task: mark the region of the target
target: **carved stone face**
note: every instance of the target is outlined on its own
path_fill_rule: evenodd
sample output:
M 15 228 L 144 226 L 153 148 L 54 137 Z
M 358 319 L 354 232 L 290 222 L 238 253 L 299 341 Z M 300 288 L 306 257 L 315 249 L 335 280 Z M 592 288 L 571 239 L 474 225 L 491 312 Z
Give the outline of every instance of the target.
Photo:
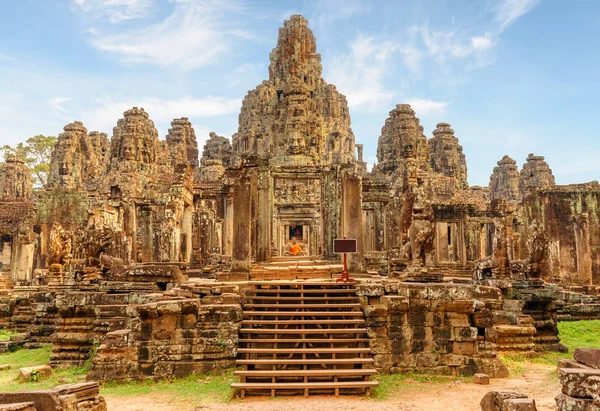
M 292 131 L 288 138 L 288 154 L 293 155 L 299 155 L 305 152 L 306 146 L 305 140 L 299 131 Z

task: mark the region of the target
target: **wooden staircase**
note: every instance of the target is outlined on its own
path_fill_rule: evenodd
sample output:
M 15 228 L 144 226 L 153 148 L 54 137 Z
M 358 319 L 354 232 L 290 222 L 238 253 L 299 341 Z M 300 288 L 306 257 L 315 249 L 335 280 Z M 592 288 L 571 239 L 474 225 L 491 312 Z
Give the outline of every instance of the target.
M 372 387 L 376 387 L 378 383 L 369 379 L 377 371 L 368 367 L 373 364 L 362 311 L 353 285 L 330 282 L 254 282 L 244 307 L 244 318 L 239 340 L 240 346 L 237 364 L 245 369 L 234 372 L 241 382 L 232 384 L 232 388 L 238 389 L 242 398 L 248 393 L 260 395 L 293 394 L 315 394 L 366 393 Z

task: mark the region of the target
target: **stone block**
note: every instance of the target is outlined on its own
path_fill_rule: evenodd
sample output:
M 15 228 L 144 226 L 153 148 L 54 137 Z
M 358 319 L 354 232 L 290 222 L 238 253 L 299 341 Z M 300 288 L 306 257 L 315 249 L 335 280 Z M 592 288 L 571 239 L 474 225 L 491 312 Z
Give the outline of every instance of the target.
M 496 391 L 490 391 L 484 396 L 480 402 L 481 411 L 504 411 L 503 409 L 504 401 L 511 399 L 525 399 L 528 397 L 526 395 L 513 391 L 501 390 Z
M 588 369 L 592 367 L 590 367 L 577 361 L 569 359 L 560 359 L 557 363 L 557 370 L 563 368 L 573 368 Z
M 600 349 L 590 348 L 578 348 L 574 350 L 573 356 L 575 360 L 581 363 L 593 368 L 600 369 Z
M 490 381 L 490 377 L 487 374 L 477 373 L 473 375 L 473 383 L 483 385 L 489 385 Z
M 48 377 L 52 374 L 52 368 L 48 365 L 42 365 L 40 366 L 24 367 L 19 370 L 18 377 L 19 381 L 38 381 L 44 379 Z
M 4 404 L 0 404 L 0 411 L 37 411 L 36 406 L 35 408 L 35 403 L 31 402 L 18 402 L 20 403 Z
M 2 371 L 7 370 L 11 368 L 11 365 L 9 364 L 0 364 L 0 371 Z
M 563 393 L 559 393 L 555 398 L 557 405 L 557 409 L 561 411 L 591 411 L 591 407 L 593 406 L 592 399 L 590 398 L 579 398 L 571 397 Z
M 504 400 L 503 405 L 502 411 L 537 411 L 536 404 L 534 399 L 524 398 L 516 398 L 514 399 L 508 399 Z
M 592 396 L 588 392 L 586 384 L 585 386 L 586 380 L 590 377 L 596 377 L 600 376 L 600 369 L 561 368 L 559 371 L 559 380 L 562 386 L 562 392 L 571 397 L 584 398 Z

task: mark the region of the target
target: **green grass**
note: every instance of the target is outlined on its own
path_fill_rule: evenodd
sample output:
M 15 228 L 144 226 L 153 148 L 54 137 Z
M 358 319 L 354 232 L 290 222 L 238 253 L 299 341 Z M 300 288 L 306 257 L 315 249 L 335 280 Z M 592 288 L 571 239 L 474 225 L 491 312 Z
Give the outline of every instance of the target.
M 153 393 L 167 393 L 178 402 L 197 405 L 207 403 L 224 403 L 230 401 L 233 397 L 233 391 L 229 386 L 234 380 L 234 369 L 227 369 L 220 373 L 213 373 L 205 375 L 193 375 L 178 379 L 154 381 L 148 380 L 137 382 L 115 383 L 104 383 L 102 389 L 102 394 L 120 396 L 141 395 Z
M 588 321 L 558 322 L 559 335 L 562 344 L 568 348 L 568 353 L 549 352 L 545 352 L 538 354 L 522 355 L 524 354 L 513 354 L 503 355 L 502 358 L 509 369 L 511 375 L 516 375 L 523 374 L 530 364 L 538 364 L 555 366 L 560 359 L 573 359 L 573 351 L 577 348 L 600 348 L 600 320 L 590 320 Z
M 23 390 L 46 389 L 61 384 L 74 383 L 83 381 L 88 371 L 85 367 L 54 370 L 52 375 L 49 378 L 34 382 L 25 382 L 21 383 L 16 380 L 19 368 L 46 364 L 49 362 L 52 346 L 48 345 L 41 348 L 35 349 L 21 349 L 14 352 L 0 354 L 0 364 L 10 364 L 11 368 L 0 372 L 0 387 L 2 387 L 2 391 L 18 391 Z
M 461 380 L 465 380 L 465 377 L 456 377 L 429 375 L 408 373 L 404 374 L 379 374 L 373 379 L 379 381 L 379 386 L 371 390 L 370 397 L 377 400 L 386 400 L 395 394 L 403 388 L 409 386 L 414 389 L 420 386 L 425 388 L 433 383 L 446 383 Z
M 1 328 L 0 331 L 0 341 L 9 341 L 11 337 L 12 336 L 21 334 L 19 333 L 14 331 L 8 330 L 4 328 Z

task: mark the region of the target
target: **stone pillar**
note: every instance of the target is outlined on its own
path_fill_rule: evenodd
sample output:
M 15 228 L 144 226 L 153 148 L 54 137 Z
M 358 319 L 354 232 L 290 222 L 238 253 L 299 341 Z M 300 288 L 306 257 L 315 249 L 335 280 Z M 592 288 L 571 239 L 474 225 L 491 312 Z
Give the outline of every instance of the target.
M 233 224 L 234 220 L 233 213 L 233 198 L 231 195 L 227 195 L 225 200 L 226 202 L 225 227 L 225 233 L 224 235 L 225 239 L 224 250 L 225 250 L 223 254 L 228 255 L 232 255 L 233 241 L 234 232 L 233 231 Z
M 257 230 L 256 237 L 256 262 L 262 262 L 270 260 L 271 240 L 271 220 L 272 222 L 271 211 L 273 208 L 271 190 L 271 178 L 267 167 L 259 167 L 257 170 L 257 190 L 256 229 Z
M 579 285 L 592 285 L 592 262 L 589 229 L 587 215 L 583 214 L 573 216 L 573 222 L 575 238 L 576 252 L 576 260 Z
M 249 172 L 245 170 L 237 177 L 234 185 L 233 206 L 233 239 L 232 262 L 232 272 L 249 272 L 251 261 L 251 198 L 251 177 Z
M 322 234 L 323 247 L 322 248 L 323 256 L 327 258 L 337 258 L 338 256 L 333 253 L 333 240 L 339 237 L 339 226 L 341 218 L 340 212 L 341 202 L 339 192 L 338 174 L 337 170 L 325 171 L 322 182 L 322 192 L 321 196 L 322 200 L 322 219 L 323 223 L 321 232 Z
M 364 258 L 364 245 L 362 229 L 362 181 L 359 176 L 350 174 L 344 174 L 342 191 L 343 191 L 342 211 L 343 221 L 343 235 L 347 238 L 353 238 L 357 239 L 357 253 L 348 255 L 348 263 L 350 272 L 366 272 L 366 266 Z

